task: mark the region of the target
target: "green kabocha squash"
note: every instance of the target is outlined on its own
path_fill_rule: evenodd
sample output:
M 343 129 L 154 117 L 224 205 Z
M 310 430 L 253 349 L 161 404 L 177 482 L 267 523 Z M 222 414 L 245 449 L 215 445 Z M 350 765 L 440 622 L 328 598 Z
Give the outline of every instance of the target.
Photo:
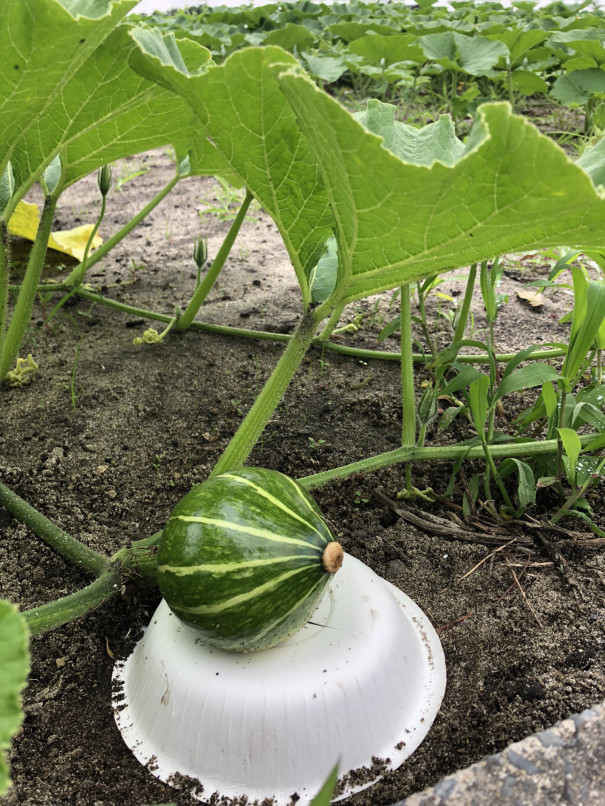
M 205 642 L 226 650 L 248 652 L 273 646 L 296 632 L 306 623 L 318 604 L 329 578 L 341 566 L 343 553 L 339 544 L 334 541 L 315 502 L 297 482 L 278 472 L 260 468 L 246 468 L 219 475 L 195 487 L 176 505 L 163 531 L 158 554 L 159 587 L 170 608 L 179 619 L 196 630 Z

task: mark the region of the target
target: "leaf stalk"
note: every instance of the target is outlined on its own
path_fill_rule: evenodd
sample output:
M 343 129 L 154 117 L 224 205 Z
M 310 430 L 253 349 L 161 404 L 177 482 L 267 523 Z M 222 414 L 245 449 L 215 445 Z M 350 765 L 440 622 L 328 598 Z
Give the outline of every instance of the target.
M 190 327 L 197 313 L 201 307 L 224 265 L 230 253 L 231 249 L 244 221 L 253 198 L 253 194 L 246 190 L 246 194 L 243 202 L 210 268 L 196 289 L 187 307 L 175 324 L 175 331 L 182 331 Z
M 0 506 L 4 507 L 8 512 L 31 529 L 36 535 L 44 540 L 57 554 L 76 565 L 85 572 L 96 577 L 105 571 L 109 564 L 108 558 L 88 547 L 58 527 L 19 496 L 0 482 Z

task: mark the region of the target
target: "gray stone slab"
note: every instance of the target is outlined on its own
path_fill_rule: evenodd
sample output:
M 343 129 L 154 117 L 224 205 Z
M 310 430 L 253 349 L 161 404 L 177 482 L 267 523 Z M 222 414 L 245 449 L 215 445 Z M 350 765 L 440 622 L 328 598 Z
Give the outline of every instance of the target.
M 572 806 L 605 806 L 605 702 L 559 722 L 551 728 L 513 744 L 501 752 L 487 757 L 465 769 L 443 779 L 435 786 L 400 801 L 396 806 L 502 806 L 558 806 L 563 803 Z

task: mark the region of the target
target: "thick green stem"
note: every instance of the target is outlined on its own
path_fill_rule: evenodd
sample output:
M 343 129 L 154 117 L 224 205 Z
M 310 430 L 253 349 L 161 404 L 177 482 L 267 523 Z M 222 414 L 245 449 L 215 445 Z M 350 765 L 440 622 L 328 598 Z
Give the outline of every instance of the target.
M 421 322 L 421 326 L 425 340 L 429 348 L 432 358 L 435 359 L 437 352 L 437 348 L 434 341 L 431 337 L 427 323 L 425 307 L 425 299 L 421 289 L 421 284 L 419 281 L 417 284 L 418 302 Z
M 81 264 L 73 270 L 64 282 L 65 286 L 70 287 L 80 284 L 83 280 L 85 273 L 131 232 L 134 228 L 152 212 L 155 208 L 171 191 L 174 187 L 183 177 L 179 175 L 175 175 L 167 184 L 153 199 L 122 228 L 114 235 L 99 247 L 88 259 L 85 264 Z
M 456 325 L 453 339 L 454 343 L 462 341 L 464 338 L 466 328 L 468 321 L 472 300 L 476 279 L 478 264 L 474 263 L 470 268 L 463 300 Z M 460 360 L 459 356 L 456 360 Z
M 111 563 L 119 565 L 124 579 L 130 579 L 139 585 L 144 584 L 157 585 L 157 555 L 156 548 L 163 532 L 159 532 L 149 538 L 133 542 L 130 547 L 120 549 L 111 559 Z
M 228 256 L 254 197 L 247 190 L 244 200 L 212 265 L 195 291 L 192 298 L 184 312 L 179 318 L 175 326 L 175 331 L 182 331 L 188 328 L 202 305 L 215 282 Z
M 8 311 L 8 304 L 10 273 L 10 239 L 7 224 L 4 220 L 0 220 L 0 349 L 3 344 L 7 325 Z
M 88 586 L 75 593 L 45 605 L 22 612 L 28 626 L 30 634 L 35 635 L 54 629 L 83 615 L 100 605 L 116 594 L 119 588 L 119 567 L 112 567 L 105 571 L 101 576 Z
M 307 311 L 304 315 L 274 370 L 241 425 L 217 463 L 211 475 L 212 476 L 243 466 L 245 462 L 283 396 L 310 344 L 319 323 L 311 311 Z
M 20 521 L 27 525 L 35 534 L 41 538 L 63 558 L 75 564 L 92 575 L 97 576 L 107 569 L 109 562 L 108 558 L 89 548 L 62 530 L 4 485 L 0 483 L 0 505 Z
M 485 457 L 483 445 L 470 447 L 466 443 L 452 446 L 440 446 L 401 448 L 327 471 L 302 478 L 298 481 L 307 489 L 317 488 L 337 479 L 346 478 L 356 473 L 371 472 L 397 464 L 414 461 L 456 460 L 460 458 L 473 459 Z M 524 456 L 528 457 L 555 453 L 557 449 L 557 440 L 551 440 L 510 443 L 489 446 L 489 451 L 492 457 L 513 457 Z M 583 447 L 589 448 L 592 442 L 597 442 L 595 447 L 601 447 L 602 436 L 593 434 L 580 436 Z
M 414 375 L 412 351 L 411 302 L 410 285 L 401 285 L 401 303 L 400 322 L 401 344 L 401 381 L 403 414 L 402 423 L 402 447 L 410 447 L 415 445 L 416 439 L 416 410 L 414 384 Z
M 57 198 L 51 195 L 46 197 L 36 236 L 31 250 L 27 268 L 6 335 L 0 349 L 0 380 L 4 379 L 17 358 L 26 329 L 30 322 L 32 309 L 38 286 L 44 262 L 53 221 Z

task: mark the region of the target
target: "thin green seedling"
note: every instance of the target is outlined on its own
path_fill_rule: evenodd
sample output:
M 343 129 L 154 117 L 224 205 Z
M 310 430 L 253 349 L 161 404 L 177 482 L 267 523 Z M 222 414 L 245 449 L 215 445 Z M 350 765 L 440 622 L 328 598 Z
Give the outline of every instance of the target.
M 605 319 L 605 284 L 602 280 L 589 282 L 581 268 L 577 266 L 572 268 L 572 273 L 574 296 L 574 306 L 570 317 L 571 325 L 569 341 L 557 385 L 557 391 L 551 386 L 545 386 L 533 407 L 519 415 L 516 421 L 520 430 L 526 430 L 533 423 L 547 422 L 548 436 L 559 433 L 556 466 L 554 475 L 560 485 L 564 470 L 563 455 L 565 447 L 561 435 L 561 430 L 569 427 L 568 417 L 570 412 L 568 402 L 575 403 L 574 398 L 570 398 L 594 359 L 604 330 L 603 323 Z M 601 394 L 601 385 L 599 380 L 596 385 L 597 392 Z
M 216 192 L 216 197 L 219 203 L 214 205 L 204 201 L 205 208 L 198 213 L 203 224 L 205 216 L 210 215 L 215 217 L 221 222 L 234 220 L 238 216 L 238 212 L 241 208 L 245 198 L 245 192 L 240 188 L 233 187 L 228 181 L 219 176 L 215 177 L 219 189 Z M 258 220 L 248 214 L 249 201 L 244 220 L 254 222 Z
M 551 523 L 556 524 L 566 515 L 573 515 L 580 518 L 586 522 L 591 530 L 601 537 L 605 537 L 605 532 L 597 528 L 589 516 L 591 512 L 585 498 L 588 489 L 603 478 L 603 473 L 605 466 L 605 456 L 599 461 L 594 463 L 584 475 L 581 484 L 578 484 L 556 513 L 550 519 Z M 581 443 L 579 453 L 574 443 L 573 455 L 576 459 L 576 464 L 573 470 L 572 475 L 575 481 L 578 468 L 577 459 L 582 449 Z M 573 457 L 568 455 L 571 468 Z M 582 510 L 578 509 L 582 505 Z
M 446 296 L 437 291 L 440 285 L 444 282 L 443 277 L 438 275 L 434 277 L 430 277 L 416 283 L 416 290 L 419 312 L 420 316 L 412 316 L 412 321 L 420 325 L 425 341 L 431 355 L 434 360 L 440 345 L 436 344 L 430 332 L 430 327 L 426 311 L 426 303 L 427 299 L 431 293 L 435 292 L 442 297 Z M 382 341 L 399 331 L 400 323 L 399 317 L 396 317 L 383 327 L 378 337 L 378 341 Z M 399 296 L 399 290 L 396 290 L 391 297 L 389 308 L 391 308 L 394 302 Z M 452 321 L 450 317 L 447 318 Z
M 326 443 L 326 440 L 321 438 L 317 439 L 311 436 L 308 437 L 309 442 L 309 446 L 313 451 L 317 450 Z
M 152 465 L 153 469 L 157 472 L 159 472 L 163 461 L 165 457 L 165 453 L 156 453 Z
M 122 192 L 125 185 L 134 180 L 149 173 L 150 169 L 146 167 L 130 166 L 129 165 L 127 160 L 122 160 L 117 163 L 118 170 L 116 171 L 115 184 L 115 191 Z
M 79 393 L 76 384 L 76 377 L 79 355 L 82 341 L 80 340 L 77 346 L 71 373 L 70 392 L 72 408 L 76 412 L 79 398 Z
M 509 394 L 537 387 L 543 388 L 559 378 L 556 369 L 547 363 L 530 361 L 543 345 L 533 345 L 518 352 L 506 365 L 499 378 L 496 373 L 496 361 L 489 344 L 465 339 L 459 346 L 483 347 L 490 356 L 490 372 L 488 376 L 474 367 L 454 362 L 452 366 L 457 372 L 457 376 L 441 389 L 441 397 L 450 397 L 461 390 L 465 397 L 475 430 L 486 457 L 488 471 L 482 478 L 486 499 L 492 498 L 489 491 L 490 477 L 493 477 L 505 502 L 509 515 L 518 514 L 502 482 L 503 478 L 516 470 L 518 474 L 518 498 L 522 509 L 527 508 L 529 499 L 526 490 L 528 482 L 528 468 L 519 460 L 507 463 L 500 470 L 491 459 L 491 449 L 495 440 L 510 439 L 504 435 L 495 433 L 493 426 L 496 409 L 501 400 Z M 556 444 L 556 439 L 551 441 Z

